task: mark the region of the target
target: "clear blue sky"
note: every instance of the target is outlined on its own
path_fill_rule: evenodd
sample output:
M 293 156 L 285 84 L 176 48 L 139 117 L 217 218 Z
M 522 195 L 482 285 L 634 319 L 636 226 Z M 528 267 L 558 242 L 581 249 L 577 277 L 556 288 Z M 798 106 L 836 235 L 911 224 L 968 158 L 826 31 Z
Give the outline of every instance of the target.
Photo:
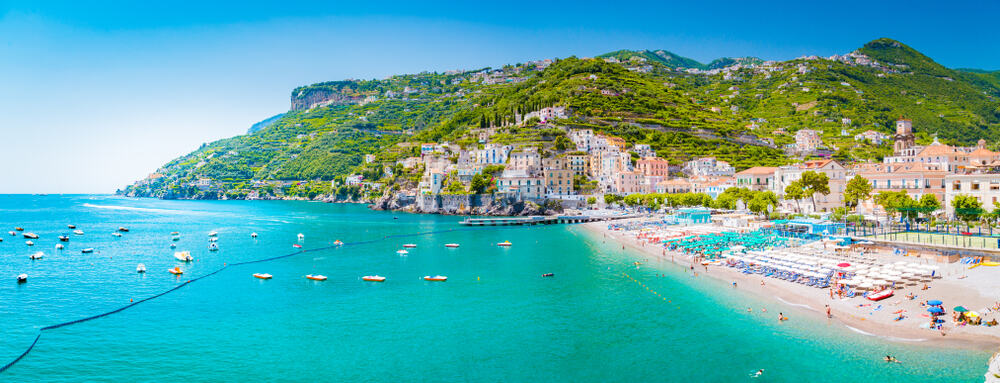
M 198 147 L 201 143 L 240 134 L 256 121 L 288 109 L 290 89 L 303 84 L 347 78 L 380 78 L 391 74 L 503 65 L 532 59 L 594 55 L 618 49 L 664 49 L 705 62 L 721 56 L 756 56 L 768 59 L 786 59 L 804 55 L 846 53 L 877 37 L 891 37 L 910 45 L 947 66 L 1000 69 L 1000 34 L 994 26 L 1000 7 L 997 2 L 820 2 L 796 1 L 783 4 L 740 1 L 628 2 L 490 1 L 465 4 L 458 2 L 307 2 L 285 1 L 269 3 L 151 2 L 46 2 L 0 0 L 0 164 L 0 193 L 109 193 L 153 171 L 161 164 Z

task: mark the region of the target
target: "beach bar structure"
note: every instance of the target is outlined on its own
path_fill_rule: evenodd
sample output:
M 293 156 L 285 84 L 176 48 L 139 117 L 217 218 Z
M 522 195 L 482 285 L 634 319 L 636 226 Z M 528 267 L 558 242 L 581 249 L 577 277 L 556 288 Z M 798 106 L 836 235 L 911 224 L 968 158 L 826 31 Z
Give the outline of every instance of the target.
M 780 231 L 794 233 L 818 235 L 830 235 L 843 234 L 847 228 L 844 223 L 807 218 L 795 219 L 785 221 L 780 223 L 776 222 L 775 229 Z
M 614 220 L 632 218 L 636 217 L 631 215 L 613 216 L 597 216 L 570 215 L 566 216 L 539 216 L 517 217 L 487 218 L 467 218 L 459 223 L 467 226 L 500 226 L 523 225 L 565 224 L 570 224 Z
M 678 221 L 682 222 L 698 224 L 699 223 L 711 223 L 711 211 L 704 208 L 681 208 L 674 214 Z

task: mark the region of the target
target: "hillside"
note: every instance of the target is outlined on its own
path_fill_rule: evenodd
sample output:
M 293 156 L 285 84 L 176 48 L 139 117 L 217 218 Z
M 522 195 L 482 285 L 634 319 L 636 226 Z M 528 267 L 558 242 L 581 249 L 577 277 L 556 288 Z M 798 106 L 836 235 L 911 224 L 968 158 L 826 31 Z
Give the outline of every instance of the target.
M 869 130 L 891 133 L 892 122 L 901 116 L 913 119 L 919 141 L 928 142 L 934 134 L 948 142 L 968 144 L 982 137 L 995 144 L 1000 138 L 1000 79 L 998 73 L 948 69 L 900 42 L 880 38 L 849 54 L 827 58 L 809 57 L 779 62 L 751 58 L 719 59 L 708 65 L 664 51 L 616 51 L 594 59 L 567 58 L 471 71 L 401 75 L 381 80 L 341 80 L 300 87 L 291 92 L 290 110 L 259 131 L 208 144 L 163 166 L 151 176 L 121 191 L 129 195 L 174 198 L 237 198 L 277 182 L 294 195 L 331 194 L 330 181 L 355 173 L 402 187 L 412 187 L 420 174 L 404 172 L 394 162 L 418 154 L 421 142 L 450 142 L 469 149 L 479 147 L 479 128 L 494 128 L 490 142 L 536 146 L 548 152 L 560 150 L 556 143 L 565 141 L 566 129 L 590 128 L 604 134 L 621 137 L 631 144 L 646 143 L 674 165 L 701 156 L 715 155 L 741 169 L 757 165 L 778 165 L 797 160 L 777 148 L 793 142 L 794 132 L 806 128 L 820 130 L 825 143 L 841 160 L 878 159 L 891 152 L 890 144 L 875 145 L 854 140 L 853 135 Z M 567 116 L 544 125 L 522 116 L 546 107 L 564 107 Z M 211 188 L 193 186 L 200 179 L 210 181 Z M 365 154 L 374 155 L 374 162 L 365 164 Z

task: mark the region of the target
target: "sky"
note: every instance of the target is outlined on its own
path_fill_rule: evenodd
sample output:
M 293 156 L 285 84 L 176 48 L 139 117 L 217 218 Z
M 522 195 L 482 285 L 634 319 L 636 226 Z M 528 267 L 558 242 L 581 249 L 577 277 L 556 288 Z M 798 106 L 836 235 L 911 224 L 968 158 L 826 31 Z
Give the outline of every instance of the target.
M 723 56 L 750 56 L 780 60 L 815 54 L 825 56 L 849 52 L 880 36 L 898 39 L 948 67 L 1000 70 L 1000 33 L 993 26 L 1000 2 L 884 2 L 873 1 L 809 2 L 686 1 L 628 2 L 549 1 L 545 2 L 388 2 L 368 1 L 192 2 L 34 1 L 0 0 L 0 164 L 0 193 L 110 193 L 148 175 L 163 164 L 208 142 L 245 133 L 251 124 L 287 110 L 292 88 L 317 82 L 353 78 L 381 78 L 394 74 L 494 67 L 536 59 L 576 56 L 588 57 L 620 49 L 663 49 L 704 62 Z

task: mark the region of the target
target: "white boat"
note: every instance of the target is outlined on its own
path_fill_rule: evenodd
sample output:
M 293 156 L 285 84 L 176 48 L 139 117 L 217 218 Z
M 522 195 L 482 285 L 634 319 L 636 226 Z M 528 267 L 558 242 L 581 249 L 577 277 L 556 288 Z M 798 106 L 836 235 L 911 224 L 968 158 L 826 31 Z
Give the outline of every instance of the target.
M 208 249 L 210 251 L 215 251 L 219 250 L 219 248 L 217 244 L 213 242 L 209 244 Z
M 214 237 L 218 235 L 219 234 L 215 231 L 212 231 L 208 233 L 209 238 L 210 237 Z
M 418 246 L 415 244 L 404 244 L 403 247 L 406 248 L 415 248 Z
M 304 240 L 304 234 L 300 233 L 297 236 L 298 240 Z
M 176 252 L 174 253 L 174 257 L 178 260 L 184 262 L 189 262 L 193 260 L 193 258 L 190 254 L 190 253 L 186 251 L 181 251 L 183 252 Z
M 327 277 L 323 275 L 306 275 L 306 278 L 312 280 L 319 281 L 323 281 L 327 280 Z
M 17 276 L 17 282 L 20 283 L 26 283 L 27 279 L 27 274 L 21 274 Z
M 174 248 L 176 248 L 176 244 L 172 243 L 171 243 L 169 247 L 173 249 Z
M 208 240 L 211 242 L 217 242 L 218 240 L 218 238 L 216 237 L 212 237 Z
M 16 236 L 16 232 L 14 231 L 9 231 L 9 233 L 8 231 L 9 235 L 14 236 Z
M 459 244 L 453 243 L 449 243 L 444 245 L 446 246 L 444 247 L 453 248 L 458 248 L 459 246 Z
M 408 251 L 406 250 L 398 250 L 396 253 L 399 255 L 403 256 L 408 254 Z
M 43 258 L 44 254 L 41 252 L 37 252 L 35 253 L 30 255 L 29 258 L 33 260 Z
M 81 250 L 82 253 L 93 253 L 94 251 L 94 249 L 92 248 L 86 248 Z
M 384 282 L 386 278 L 382 276 L 376 275 L 372 275 L 374 276 L 363 276 L 362 279 L 363 281 L 376 282 Z
M 139 273 L 145 273 L 146 271 L 146 266 L 143 264 L 141 263 L 137 265 L 136 272 Z
M 267 273 L 256 273 L 252 275 L 256 278 L 263 279 L 271 279 L 272 277 L 272 275 Z
M 84 235 L 84 232 L 81 230 L 75 230 L 74 229 L 73 234 L 78 235 Z
M 255 232 L 254 232 L 252 233 L 251 234 L 251 238 L 257 238 L 258 236 L 259 235 Z
M 447 276 L 437 275 L 433 276 L 424 276 L 424 280 L 429 281 L 443 282 L 447 280 Z
M 64 249 L 64 245 L 62 244 L 56 244 L 55 247 L 57 250 L 61 250 Z
M 122 237 L 122 234 L 118 232 L 113 232 L 112 235 L 116 237 Z
M 28 246 L 33 246 L 34 244 L 34 242 L 33 242 L 29 240 L 24 243 Z
M 39 237 L 37 234 L 28 232 L 23 234 L 23 237 L 27 239 L 38 239 Z

